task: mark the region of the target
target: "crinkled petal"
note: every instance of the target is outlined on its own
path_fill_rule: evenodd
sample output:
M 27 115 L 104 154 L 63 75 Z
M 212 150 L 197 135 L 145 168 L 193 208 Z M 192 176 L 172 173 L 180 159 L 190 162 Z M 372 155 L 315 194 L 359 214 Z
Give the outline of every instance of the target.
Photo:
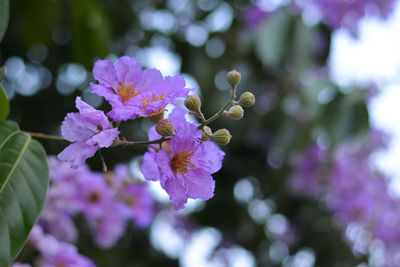
M 176 178 L 171 178 L 166 181 L 164 188 L 167 192 L 170 197 L 170 200 L 173 201 L 174 209 L 177 210 L 184 208 L 185 204 L 187 201 L 187 197 L 185 193 L 185 189 L 184 185 L 180 179 Z
M 163 92 L 164 92 L 163 86 L 164 84 L 164 80 L 162 75 L 160 71 L 156 69 L 145 69 L 143 72 L 143 89 L 142 93 L 148 92 L 157 94 Z
M 86 161 L 86 159 L 91 157 L 95 154 L 99 147 L 97 146 L 89 145 L 83 142 L 76 142 L 78 143 L 73 143 L 68 146 L 60 153 L 57 156 L 59 160 L 68 162 L 72 162 L 71 167 L 76 168 L 81 165 Z
M 115 121 L 124 121 L 137 118 L 140 111 L 141 110 L 136 107 L 128 106 L 116 106 L 109 112 L 106 114 L 110 117 Z
M 224 157 L 225 153 L 219 149 L 219 147 L 214 144 L 214 143 L 210 141 L 206 141 L 199 144 L 196 148 L 195 154 L 192 158 L 192 163 L 197 167 L 199 167 L 206 170 L 211 174 L 217 172 L 222 166 L 222 161 Z
M 161 150 L 156 153 L 155 152 L 154 160 L 156 163 L 158 167 L 160 174 L 160 179 L 159 179 L 162 186 L 163 188 L 167 179 L 174 177 L 174 176 L 173 172 L 170 166 L 170 157 L 169 152 L 162 150 Z
M 89 122 L 95 125 L 100 125 L 105 129 L 109 129 L 111 126 L 108 120 L 103 111 L 99 110 L 97 110 L 83 101 L 82 101 L 80 97 L 76 97 L 76 106 L 78 109 L 82 117 Z
M 132 83 L 132 84 L 136 85 L 137 81 L 141 78 L 142 73 L 142 69 L 141 66 L 133 57 L 123 56 L 116 61 L 114 65 L 117 76 L 120 83 L 121 83 L 125 82 L 127 85 Z
M 64 138 L 69 141 L 73 142 L 80 141 L 84 141 L 88 139 L 96 133 L 97 126 L 91 123 L 87 122 L 81 114 L 77 113 L 68 113 L 63 122 L 61 126 L 61 133 Z
M 192 169 L 187 173 L 185 175 L 186 189 L 186 193 L 188 197 L 193 198 L 199 198 L 207 200 L 213 197 L 214 195 L 215 182 L 210 174 L 206 170 L 199 168 L 195 168 L 197 169 Z
M 172 77 L 168 75 L 165 79 L 164 86 L 164 90 L 168 91 L 171 98 L 174 99 L 180 97 L 186 97 L 189 93 L 191 90 L 187 88 L 185 88 L 185 82 L 184 78 L 180 75 L 179 74 Z
M 168 118 L 172 123 L 174 128 L 174 129 L 178 129 L 183 125 L 186 123 L 188 123 L 185 117 L 186 113 L 187 115 L 187 110 L 179 106 L 176 106 L 169 115 Z
M 117 128 L 113 128 L 113 129 L 104 130 L 90 138 L 87 142 L 90 145 L 94 145 L 98 144 L 101 147 L 110 147 L 115 139 L 119 134 L 120 133 Z
M 144 176 L 145 179 L 149 180 L 156 181 L 160 180 L 160 174 L 158 169 L 157 164 L 154 157 L 155 157 L 155 153 L 153 152 L 146 152 L 143 157 L 141 167 L 141 171 Z
M 195 151 L 195 148 L 199 143 L 198 139 L 201 138 L 201 134 L 200 130 L 198 130 L 196 125 L 190 123 L 186 123 L 181 126 L 182 127 L 176 128 L 174 127 L 175 134 L 176 135 L 171 138 L 170 143 L 170 148 L 173 153 L 177 153 L 181 151 L 187 150 L 188 146 L 193 151 Z
M 123 105 L 122 104 L 122 100 L 121 96 L 117 94 L 111 89 L 107 88 L 102 85 L 91 83 L 90 84 L 91 92 L 103 97 L 113 106 Z
M 97 60 L 94 65 L 93 71 L 93 75 L 96 80 L 98 80 L 101 85 L 103 85 L 108 88 L 117 88 L 119 83 L 116 72 L 115 71 L 113 63 L 109 60 L 105 59 L 107 60 Z

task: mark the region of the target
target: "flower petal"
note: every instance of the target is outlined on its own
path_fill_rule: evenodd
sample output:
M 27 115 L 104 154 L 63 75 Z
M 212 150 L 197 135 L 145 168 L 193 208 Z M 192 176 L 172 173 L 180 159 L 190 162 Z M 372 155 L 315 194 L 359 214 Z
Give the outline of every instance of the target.
M 98 144 L 101 147 L 110 147 L 115 139 L 119 134 L 120 133 L 117 128 L 113 128 L 113 129 L 104 130 L 90 138 L 87 142 L 90 145 L 94 145 Z
M 120 83 L 132 84 L 136 85 L 137 83 L 141 78 L 142 74 L 142 70 L 141 66 L 133 57 L 123 56 L 116 61 L 114 65 L 116 73 L 117 76 Z
M 156 181 L 160 180 L 160 175 L 159 171 L 157 167 L 157 164 L 154 157 L 155 157 L 155 153 L 153 152 L 146 152 L 143 157 L 141 167 L 141 171 L 144 176 L 145 179 L 148 180 Z
M 81 115 L 86 121 L 91 123 L 95 125 L 101 125 L 103 129 L 109 129 L 111 126 L 108 120 L 103 111 L 99 110 L 97 110 L 83 101 L 82 101 L 80 97 L 76 97 L 76 106 L 79 111 Z
M 224 157 L 225 153 L 218 148 L 214 143 L 210 141 L 206 141 L 199 144 L 196 148 L 195 154 L 193 158 L 192 159 L 192 163 L 197 167 L 199 167 L 206 170 L 211 174 L 217 172 L 222 166 L 222 161 Z
M 176 177 L 175 178 L 171 178 L 166 181 L 164 188 L 167 192 L 170 197 L 170 201 L 171 199 L 173 201 L 174 209 L 177 210 L 184 208 L 184 206 L 187 201 L 187 197 L 185 193 L 185 188 L 181 180 Z
M 116 89 L 118 86 L 119 81 L 118 81 L 116 73 L 112 62 L 111 61 L 106 59 L 107 60 L 97 60 L 94 65 L 93 71 L 93 75 L 95 79 L 99 81 L 99 84 L 103 85 L 108 88 L 111 88 Z
M 213 197 L 214 195 L 215 182 L 210 174 L 206 171 L 200 168 L 192 169 L 185 175 L 186 189 L 186 193 L 188 197 L 193 198 L 199 198 L 207 200 Z
M 68 113 L 63 122 L 61 126 L 61 133 L 63 137 L 67 140 L 72 142 L 81 141 L 85 141 L 96 133 L 97 127 L 96 125 L 89 123 L 78 113 Z
M 68 146 L 60 153 L 57 156 L 61 161 L 72 162 L 71 167 L 76 168 L 84 163 L 86 159 L 91 157 L 95 154 L 99 147 L 95 146 L 89 145 L 83 142 L 76 142 L 78 143 L 73 143 Z

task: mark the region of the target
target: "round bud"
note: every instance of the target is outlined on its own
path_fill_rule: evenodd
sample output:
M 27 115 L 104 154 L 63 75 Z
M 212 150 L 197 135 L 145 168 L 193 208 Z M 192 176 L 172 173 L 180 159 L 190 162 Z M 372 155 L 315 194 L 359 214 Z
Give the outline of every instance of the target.
M 239 105 L 233 105 L 229 110 L 227 114 L 229 117 L 235 120 L 239 120 L 243 118 L 244 111 L 242 107 Z
M 162 111 L 151 115 L 150 117 L 149 115 L 149 119 L 154 123 L 158 123 L 157 122 L 164 118 L 164 110 L 162 110 Z
M 252 93 L 247 91 L 242 94 L 239 99 L 239 104 L 244 107 L 250 107 L 254 105 L 255 103 L 255 97 Z
M 192 111 L 199 114 L 200 112 L 201 105 L 201 101 L 199 97 L 196 95 L 188 95 L 184 102 L 185 107 L 191 111 Z
M 229 72 L 228 72 L 227 76 L 227 80 L 229 84 L 230 84 L 232 88 L 235 88 L 239 83 L 241 79 L 241 75 L 238 71 L 234 70 L 233 70 Z
M 158 121 L 156 125 L 156 129 L 157 133 L 161 135 L 162 136 L 166 137 L 167 136 L 171 136 L 175 135 L 175 133 L 173 127 L 173 126 L 170 120 L 166 119 L 162 119 Z
M 213 141 L 220 145 L 227 145 L 230 141 L 231 137 L 232 137 L 227 129 L 221 129 L 219 130 L 218 130 L 213 134 L 210 136 Z
M 212 134 L 211 128 L 207 126 L 204 126 L 201 132 L 202 134 L 202 139 L 200 140 L 204 141 L 208 141 L 209 140 L 209 136 L 213 135 Z

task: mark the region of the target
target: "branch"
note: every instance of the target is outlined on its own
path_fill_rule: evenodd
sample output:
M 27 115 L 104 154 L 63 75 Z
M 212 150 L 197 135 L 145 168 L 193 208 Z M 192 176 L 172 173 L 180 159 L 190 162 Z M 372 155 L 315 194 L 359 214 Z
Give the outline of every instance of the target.
M 150 141 L 131 141 L 121 140 L 119 139 L 115 141 L 111 147 L 122 146 L 130 146 L 143 145 L 148 146 L 146 145 L 156 144 L 160 144 L 165 141 L 169 141 L 170 139 L 170 137 L 160 137 L 162 138 Z
M 236 85 L 231 91 L 231 97 L 224 107 L 214 115 L 210 118 L 202 122 L 198 127 L 198 129 L 203 129 L 203 127 L 210 123 L 222 115 L 227 108 L 232 104 L 236 96 Z
M 32 137 L 35 138 L 46 139 L 50 140 L 63 141 L 68 141 L 62 137 L 58 136 L 49 135 L 40 133 L 26 132 L 24 133 L 26 133 Z

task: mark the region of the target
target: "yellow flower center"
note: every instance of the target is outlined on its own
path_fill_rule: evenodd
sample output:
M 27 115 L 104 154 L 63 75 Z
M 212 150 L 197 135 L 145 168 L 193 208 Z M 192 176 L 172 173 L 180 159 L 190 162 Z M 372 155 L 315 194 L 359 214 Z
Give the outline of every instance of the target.
M 132 82 L 128 85 L 124 82 L 120 84 L 119 83 L 117 90 L 117 94 L 121 96 L 122 98 L 123 103 L 124 103 L 133 97 L 139 94 L 140 92 L 140 90 L 135 90 L 135 89 Z
M 143 98 L 141 102 L 143 109 L 146 109 L 148 104 L 156 101 L 160 101 L 165 99 L 165 93 L 163 93 L 159 96 L 155 95 L 157 94 L 153 94 L 148 98 Z
M 190 169 L 195 167 L 195 165 L 190 161 L 192 156 L 195 154 L 191 150 L 189 146 L 186 151 L 182 151 L 178 153 L 173 156 L 170 162 L 170 165 L 175 174 L 179 173 L 183 174 L 187 173 Z

